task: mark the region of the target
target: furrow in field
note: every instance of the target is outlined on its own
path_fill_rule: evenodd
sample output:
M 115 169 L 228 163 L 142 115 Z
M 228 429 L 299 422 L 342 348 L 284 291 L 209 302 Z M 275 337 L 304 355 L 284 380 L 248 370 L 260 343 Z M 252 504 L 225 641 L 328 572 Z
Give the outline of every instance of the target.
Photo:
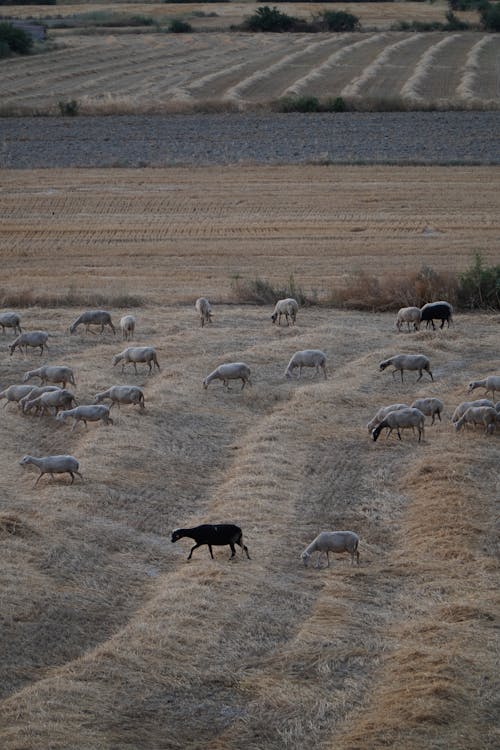
M 451 43 L 444 46 L 440 49 L 439 54 L 435 57 L 429 77 L 424 84 L 426 99 L 439 102 L 454 101 L 457 89 L 461 83 L 463 66 L 466 62 L 468 54 L 474 46 L 478 38 L 476 34 L 467 33 L 462 35 L 455 35 Z
M 411 101 L 418 102 L 425 101 L 433 90 L 433 86 L 435 75 L 435 71 L 441 57 L 448 46 L 453 44 L 464 35 L 460 34 L 446 35 L 438 42 L 434 44 L 425 52 L 417 63 L 413 72 L 404 85 L 400 92 L 403 97 Z M 441 86 L 438 91 L 442 91 Z M 456 86 L 452 89 L 455 90 Z
M 500 67 L 498 63 L 498 56 L 497 41 L 494 35 L 488 34 L 479 39 L 469 51 L 466 58 L 465 64 L 461 71 L 461 79 L 456 91 L 459 97 L 468 101 L 488 101 L 497 99 L 500 88 Z

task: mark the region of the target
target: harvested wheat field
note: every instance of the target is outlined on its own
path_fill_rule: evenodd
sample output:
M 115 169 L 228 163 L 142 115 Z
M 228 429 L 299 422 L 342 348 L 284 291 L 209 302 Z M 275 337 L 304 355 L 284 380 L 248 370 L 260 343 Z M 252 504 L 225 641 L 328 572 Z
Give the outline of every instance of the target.
M 373 169 L 306 168 L 4 172 L 0 193 L 3 302 L 20 311 L 24 328 L 49 331 L 49 352 L 43 355 L 8 354 L 9 329 L 3 337 L 0 388 L 22 381 L 23 373 L 49 361 L 74 367 L 77 399 L 83 404 L 112 384 L 134 384 L 144 388 L 146 412 L 128 405 L 113 411 L 114 424 L 72 428 L 50 417 L 21 414 L 13 403 L 2 409 L 0 524 L 2 592 L 0 743 L 2 750 L 212 750 L 315 747 L 366 750 L 381 748 L 488 750 L 498 747 L 497 695 L 498 540 L 495 527 L 500 431 L 454 430 L 449 419 L 471 380 L 500 372 L 498 314 L 457 314 L 451 328 L 397 334 L 392 313 L 365 313 L 314 306 L 300 308 L 295 327 L 271 325 L 272 306 L 238 305 L 232 274 L 281 282 L 293 273 L 298 284 L 325 291 L 353 267 L 389 272 L 428 263 L 441 270 L 466 268 L 474 248 L 489 262 L 498 261 L 498 169 Z M 365 425 L 381 405 L 411 401 L 422 395 L 437 396 L 446 403 L 442 422 L 427 423 L 422 443 L 410 431 L 373 443 Z M 170 543 L 173 528 L 228 521 L 242 527 L 251 560 L 240 553 L 229 563 L 229 547 L 198 548 L 188 564 L 189 538 Z M 360 566 L 336 555 L 329 568 L 302 567 L 301 552 L 322 529 L 351 529 L 360 535 Z M 68 334 L 71 323 L 99 294 L 116 322 L 125 311 L 137 316 L 136 334 L 130 344 L 109 332 Z M 43 476 L 35 489 L 36 469 L 18 466 L 22 455 L 74 454 L 85 479 Z M 377 369 L 379 361 L 399 351 L 419 352 L 429 356 L 435 381 L 406 372 L 404 383 Z M 287 381 L 283 373 L 292 353 L 318 347 L 328 355 L 328 379 L 304 371 L 301 381 Z M 204 391 L 202 381 L 219 363 L 244 360 L 252 370 L 252 386 L 226 391 L 217 380 Z M 112 357 L 126 345 L 156 346 L 161 372 L 112 368 Z M 202 293 L 214 300 L 213 323 L 202 328 L 192 303 Z

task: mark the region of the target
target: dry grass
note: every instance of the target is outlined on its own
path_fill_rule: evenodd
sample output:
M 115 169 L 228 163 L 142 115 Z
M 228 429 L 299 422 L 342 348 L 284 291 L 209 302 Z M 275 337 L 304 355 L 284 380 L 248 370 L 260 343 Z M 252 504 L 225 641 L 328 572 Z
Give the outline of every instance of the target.
M 162 372 L 123 375 L 110 365 L 122 342 L 106 332 L 102 337 L 66 332 L 76 310 L 70 307 L 34 307 L 21 309 L 25 326 L 50 331 L 50 354 L 8 357 L 6 334 L 0 365 L 0 387 L 19 381 L 24 371 L 45 361 L 67 363 L 76 369 L 77 396 L 84 403 L 113 382 L 145 387 L 146 413 L 123 407 L 113 427 L 90 425 L 73 432 L 53 419 L 22 416 L 12 404 L 1 412 L 4 439 L 0 442 L 0 539 L 2 552 L 0 745 L 2 750 L 279 750 L 299 747 L 491 750 L 499 745 L 495 725 L 495 620 L 498 617 L 495 503 L 497 501 L 499 436 L 472 430 L 455 434 L 447 419 L 430 428 L 420 446 L 412 436 L 371 442 L 365 426 L 380 405 L 427 395 L 442 397 L 449 415 L 474 377 L 498 371 L 498 315 L 457 315 L 454 327 L 443 331 L 396 334 L 393 316 L 302 307 L 295 327 L 273 326 L 270 308 L 216 304 L 213 325 L 201 329 L 192 303 L 199 292 L 224 299 L 230 288 L 231 268 L 285 281 L 291 269 L 297 281 L 327 285 L 351 260 L 363 210 L 371 249 L 369 266 L 406 263 L 403 238 L 406 231 L 417 244 L 442 237 L 421 236 L 419 221 L 438 218 L 443 229 L 450 206 L 449 255 L 432 247 L 443 267 L 460 261 L 455 241 L 468 230 L 494 234 L 495 170 L 251 169 L 3 173 L 4 244 L 0 248 L 7 286 L 29 273 L 37 294 L 79 286 L 110 295 L 120 285 L 142 298 L 134 343 L 157 346 Z M 219 548 L 214 562 L 201 547 L 188 565 L 186 539 L 171 545 L 171 528 L 219 519 L 242 525 L 252 560 Z M 337 558 L 329 570 L 303 569 L 299 553 L 322 528 L 354 528 L 361 535 L 361 566 Z M 431 358 L 436 382 L 400 384 L 376 364 L 397 350 L 420 351 Z M 43 478 L 17 464 L 23 454 L 73 453 L 80 461 L 85 481 Z M 286 382 L 282 374 L 291 353 L 313 345 L 328 352 L 331 378 Z M 201 389 L 201 378 L 222 360 L 248 361 L 253 371 L 254 387 L 224 392 L 220 383 Z

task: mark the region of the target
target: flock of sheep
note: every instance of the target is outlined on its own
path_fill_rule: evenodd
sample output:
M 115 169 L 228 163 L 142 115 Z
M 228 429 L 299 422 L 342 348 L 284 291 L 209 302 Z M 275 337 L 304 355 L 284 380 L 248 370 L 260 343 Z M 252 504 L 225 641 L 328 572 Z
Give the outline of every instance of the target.
M 116 385 L 96 394 L 93 404 L 78 405 L 72 392 L 66 389 L 66 384 L 77 385 L 71 367 L 45 365 L 25 372 L 22 384 L 11 385 L 0 393 L 0 399 L 17 403 L 23 413 L 51 414 L 63 423 L 68 417 L 73 419 L 72 432 L 80 422 L 101 421 L 105 424 L 114 424 L 109 412 L 112 407 L 127 404 L 138 405 L 142 411 L 145 407 L 144 393 L 139 386 Z M 445 406 L 439 398 L 417 398 L 411 405 L 397 403 L 381 407 L 367 426 L 373 440 L 377 440 L 382 430 L 387 429 L 387 438 L 394 429 L 401 441 L 401 429 L 417 429 L 419 443 L 424 432 L 425 416 L 440 420 Z M 250 559 L 248 548 L 243 544 L 241 528 L 232 524 L 205 524 L 189 529 L 176 529 L 172 534 L 172 543 L 185 536 L 196 540 L 188 558 L 197 547 L 207 544 L 212 557 L 212 546 L 230 545 L 232 558 L 235 554 L 234 544 L 238 544 Z M 359 562 L 359 537 L 353 531 L 325 531 L 320 533 L 302 553 L 302 561 L 307 565 L 312 553 L 318 552 L 316 567 L 320 567 L 321 555 L 325 555 L 329 566 L 329 553 L 350 553 L 352 563 Z M 486 433 L 492 433 L 500 423 L 500 403 L 485 398 L 461 403 L 453 413 L 452 422 L 458 431 L 466 424 L 482 425 Z M 452 321 L 453 309 L 449 303 L 442 301 L 418 307 L 402 308 L 397 315 L 396 326 L 399 331 L 405 324 L 417 331 L 424 320 L 435 329 L 434 320 L 441 320 L 441 328 Z M 17 336 L 9 348 L 11 356 L 16 349 L 26 353 L 29 347 L 40 350 L 40 357 L 48 346 L 48 333 L 44 331 L 22 332 L 20 315 L 14 312 L 0 313 L 0 325 L 4 334 L 6 328 L 11 328 Z M 20 460 L 21 466 L 34 465 L 39 471 L 35 486 L 44 474 L 69 473 L 73 484 L 75 474 L 83 479 L 77 459 L 69 455 L 38 457 L 27 455 Z M 380 372 L 392 366 L 392 376 L 399 372 L 403 383 L 405 371 L 418 371 L 417 383 L 425 371 L 433 381 L 429 358 L 420 354 L 398 354 L 379 363 Z M 321 350 L 310 349 L 296 352 L 291 358 L 284 374 L 290 379 L 296 369 L 300 378 L 304 367 L 313 368 L 327 379 L 326 356 Z M 250 368 L 243 361 L 221 364 L 202 381 L 205 390 L 213 380 L 220 380 L 228 390 L 230 380 L 241 380 L 243 389 L 250 381 Z M 126 364 L 133 364 L 136 374 L 138 362 L 147 364 L 151 375 L 155 367 L 160 370 L 156 349 L 149 347 L 129 347 L 113 357 L 113 366 L 121 362 L 122 373 Z M 107 326 L 115 335 L 116 331 L 109 312 L 100 310 L 83 312 L 70 326 L 70 333 L 74 333 L 80 325 L 85 325 L 86 332 L 93 332 L 90 326 L 100 326 L 101 334 Z M 295 324 L 299 306 L 295 299 L 287 298 L 276 303 L 271 319 L 280 326 L 283 317 L 288 325 Z M 500 375 L 470 382 L 468 392 L 484 386 L 486 394 L 500 392 Z M 194 304 L 202 326 L 212 322 L 212 308 L 207 298 L 198 298 Z M 119 320 L 123 340 L 133 338 L 136 322 L 132 315 L 125 315 Z M 39 379 L 40 386 L 26 384 L 32 379 Z M 110 407 L 101 401 L 111 401 Z

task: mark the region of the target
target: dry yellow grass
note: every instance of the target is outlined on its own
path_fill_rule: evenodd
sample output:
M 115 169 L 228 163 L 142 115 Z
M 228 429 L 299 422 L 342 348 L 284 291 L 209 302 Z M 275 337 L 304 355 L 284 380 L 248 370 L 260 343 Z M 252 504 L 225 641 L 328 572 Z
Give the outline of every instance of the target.
M 0 388 L 21 380 L 24 371 L 48 360 L 75 367 L 78 399 L 87 404 L 97 391 L 120 381 L 145 387 L 146 413 L 123 407 L 113 427 L 90 425 L 72 432 L 52 419 L 21 416 L 12 404 L 2 411 L 0 454 L 1 629 L 0 744 L 3 750 L 182 750 L 282 749 L 314 746 L 363 750 L 387 747 L 492 750 L 499 745 L 495 721 L 495 620 L 498 616 L 498 571 L 494 525 L 500 433 L 454 432 L 447 418 L 427 430 L 421 446 L 411 435 L 372 443 L 365 426 L 379 406 L 428 394 L 443 398 L 449 416 L 471 378 L 500 370 L 498 315 L 457 315 L 454 328 L 397 335 L 393 315 L 301 308 L 295 328 L 272 326 L 269 307 L 216 304 L 213 325 L 201 329 L 192 302 L 200 292 L 227 299 L 231 270 L 280 280 L 293 270 L 299 282 L 326 287 L 352 263 L 350 238 L 359 243 L 360 205 L 367 232 L 366 263 L 381 270 L 423 261 L 460 269 L 464 226 L 483 238 L 485 257 L 494 260 L 496 170 L 315 169 L 4 172 L 0 208 L 5 218 L 0 252 L 7 285 L 47 294 L 69 289 L 112 295 L 123 289 L 142 297 L 134 344 L 155 344 L 163 371 L 150 377 L 112 369 L 111 358 L 123 345 L 110 334 L 69 336 L 68 327 L 79 311 L 68 307 L 22 309 L 25 328 L 46 328 L 51 334 L 48 356 L 8 357 L 5 341 L 0 362 Z M 203 522 L 230 521 L 241 524 L 252 558 L 228 562 L 229 549 L 217 549 L 215 562 L 202 547 L 187 564 L 188 540 L 170 544 L 171 529 Z M 336 559 L 329 570 L 303 569 L 299 553 L 324 528 L 351 528 L 361 535 L 361 566 Z M 36 473 L 17 466 L 22 454 L 65 453 L 78 457 L 85 481 L 44 478 L 33 488 Z M 423 352 L 431 358 L 436 382 L 397 381 L 377 369 L 379 360 L 399 350 Z M 286 383 L 283 373 L 291 352 L 308 347 L 322 347 L 329 357 L 330 379 Z M 253 370 L 253 387 L 225 392 L 219 383 L 202 390 L 201 379 L 221 361 L 246 360 Z M 450 247 L 446 256 L 443 235 L 422 237 L 420 221 L 433 224 L 438 215 Z M 422 255 L 421 243 L 437 240 L 439 246 Z M 412 236 L 413 255 L 398 252 Z M 112 307 L 115 321 L 127 308 Z

